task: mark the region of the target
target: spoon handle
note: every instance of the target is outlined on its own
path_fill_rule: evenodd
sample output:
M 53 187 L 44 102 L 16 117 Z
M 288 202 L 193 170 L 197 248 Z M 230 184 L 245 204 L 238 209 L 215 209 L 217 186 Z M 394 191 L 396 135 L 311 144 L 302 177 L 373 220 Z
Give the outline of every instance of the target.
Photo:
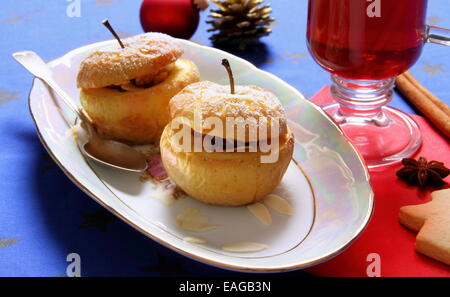
M 53 89 L 68 106 L 71 109 L 81 118 L 84 120 L 86 117 L 82 113 L 79 107 L 73 103 L 70 97 L 54 80 L 52 76 L 52 71 L 48 66 L 35 52 L 29 51 L 21 51 L 13 54 L 13 58 L 17 61 L 32 74 L 43 81 Z
M 135 172 L 143 172 L 148 166 L 145 158 L 143 154 L 130 147 L 125 144 L 118 142 L 104 140 L 98 135 L 92 122 L 82 109 L 73 102 L 70 97 L 53 79 L 51 70 L 43 60 L 35 53 L 31 51 L 22 51 L 13 54 L 13 58 L 19 62 L 24 67 L 35 76 L 45 82 L 50 88 L 54 90 L 67 105 L 71 109 L 77 114 L 88 133 L 90 138 L 88 142 L 83 145 L 82 153 L 96 161 L 113 167 Z M 123 163 L 125 159 L 132 163 Z

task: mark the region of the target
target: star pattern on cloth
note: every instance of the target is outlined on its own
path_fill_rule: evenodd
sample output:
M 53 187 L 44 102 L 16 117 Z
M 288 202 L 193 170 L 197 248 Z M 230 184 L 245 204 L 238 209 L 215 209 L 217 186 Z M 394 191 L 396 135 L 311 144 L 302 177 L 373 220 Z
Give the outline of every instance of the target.
M 161 277 L 168 276 L 173 276 L 183 274 L 189 274 L 184 267 L 184 263 L 185 264 L 187 260 L 178 256 L 173 259 L 159 253 L 157 253 L 158 260 L 158 264 L 151 266 L 144 267 L 144 272 L 159 272 Z
M 134 34 L 129 32 L 120 31 L 116 33 L 118 34 L 118 36 L 122 39 L 124 39 L 132 36 L 136 34 Z
M 308 56 L 308 53 L 304 52 L 296 53 L 292 53 L 288 51 L 286 51 L 285 54 L 288 58 L 293 64 L 299 64 L 299 61 L 300 59 L 305 57 Z
M 439 24 L 442 20 L 439 16 L 434 15 L 427 18 L 427 23 L 430 25 L 434 26 Z
M 111 39 L 111 36 L 106 34 L 95 34 L 94 37 L 95 40 L 103 41 L 106 40 Z M 118 31 L 117 33 L 119 37 L 119 38 L 124 39 L 136 35 L 130 32 Z
M 84 222 L 80 225 L 80 228 L 95 227 L 102 232 L 106 232 L 107 230 L 108 223 L 109 223 L 115 220 L 115 217 L 113 216 L 103 208 L 101 208 L 96 211 L 92 213 L 89 212 L 79 211 L 79 214 L 84 218 Z
M 26 14 L 20 15 L 16 13 L 13 13 L 10 18 L 7 19 L 2 22 L 5 24 L 11 24 L 23 21 L 30 22 L 32 17 L 37 14 L 41 13 L 44 10 L 42 9 L 36 9 L 31 12 Z
M 17 238 L 0 238 L 0 248 L 4 248 L 12 245 L 22 240 L 23 239 Z
M 439 64 L 433 65 L 425 63 L 421 63 L 423 64 L 423 68 L 417 69 L 417 71 L 425 72 L 429 75 L 427 76 L 433 77 L 439 73 L 444 73 L 448 71 L 444 69 L 443 68 L 443 64 Z
M 100 6 L 109 6 L 115 1 L 113 0 L 96 0 L 95 3 L 95 5 Z
M 301 59 L 308 56 L 308 53 L 305 52 L 293 53 L 289 51 L 285 51 L 284 54 L 285 55 L 274 57 L 276 58 L 270 58 L 266 59 L 265 63 L 270 64 L 271 64 L 277 61 L 288 61 L 295 65 L 297 65 L 300 63 L 300 59 Z
M 16 101 L 22 99 L 18 96 L 22 93 L 20 92 L 9 92 L 9 91 L 4 89 L 0 89 L 0 105 L 4 104 L 10 101 Z

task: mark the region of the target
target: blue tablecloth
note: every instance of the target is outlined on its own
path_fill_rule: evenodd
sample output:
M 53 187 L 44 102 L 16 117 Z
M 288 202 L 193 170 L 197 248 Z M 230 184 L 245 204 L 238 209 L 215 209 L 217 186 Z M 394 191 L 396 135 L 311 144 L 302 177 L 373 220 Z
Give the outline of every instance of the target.
M 226 271 L 193 261 L 164 248 L 107 213 L 73 184 L 53 162 L 39 141 L 27 108 L 27 96 L 33 78 L 10 57 L 12 52 L 27 49 L 34 50 L 47 60 L 57 58 L 70 50 L 92 42 L 110 39 L 110 35 L 101 25 L 101 19 L 109 18 L 122 36 L 137 34 L 142 32 L 139 20 L 140 0 L 81 0 L 81 18 L 69 18 L 65 12 L 70 0 L 2 0 L 0 12 L 0 128 L 1 134 L 0 157 L 0 276 L 54 276 L 65 275 L 68 263 L 66 259 L 71 252 L 81 255 L 81 276 L 236 276 L 240 273 Z M 305 41 L 307 1 L 272 0 L 273 15 L 277 20 L 269 37 L 263 39 L 266 46 L 263 52 L 242 54 L 259 67 L 280 77 L 297 88 L 309 98 L 329 81 L 328 74 L 317 65 L 307 52 Z M 411 71 L 427 87 L 445 102 L 450 103 L 450 49 L 436 45 L 427 45 L 421 58 Z M 450 28 L 450 0 L 433 0 L 429 2 L 428 23 Z M 200 25 L 192 40 L 209 45 L 206 20 L 206 13 L 202 13 Z M 397 94 L 391 105 L 407 112 L 416 111 Z M 305 272 L 297 271 L 288 275 L 305 276 Z

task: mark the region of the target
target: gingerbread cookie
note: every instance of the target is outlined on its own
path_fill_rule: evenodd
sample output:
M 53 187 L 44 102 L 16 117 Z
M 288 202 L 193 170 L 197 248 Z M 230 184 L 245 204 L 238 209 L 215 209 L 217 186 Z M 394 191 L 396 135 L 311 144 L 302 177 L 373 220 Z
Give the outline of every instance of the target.
M 416 239 L 416 250 L 421 253 L 444 263 L 450 266 L 450 189 L 436 191 L 431 194 L 432 201 L 421 205 L 414 205 L 401 207 L 399 215 L 400 223 L 408 228 L 418 232 Z

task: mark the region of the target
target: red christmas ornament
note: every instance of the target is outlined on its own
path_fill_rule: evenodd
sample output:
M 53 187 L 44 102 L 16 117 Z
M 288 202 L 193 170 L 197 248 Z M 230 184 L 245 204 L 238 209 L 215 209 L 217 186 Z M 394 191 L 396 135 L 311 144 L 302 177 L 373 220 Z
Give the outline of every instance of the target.
M 140 16 L 141 24 L 145 32 L 161 32 L 178 38 L 189 39 L 195 32 L 199 23 L 199 10 L 194 2 L 196 0 L 144 0 L 140 10 Z

